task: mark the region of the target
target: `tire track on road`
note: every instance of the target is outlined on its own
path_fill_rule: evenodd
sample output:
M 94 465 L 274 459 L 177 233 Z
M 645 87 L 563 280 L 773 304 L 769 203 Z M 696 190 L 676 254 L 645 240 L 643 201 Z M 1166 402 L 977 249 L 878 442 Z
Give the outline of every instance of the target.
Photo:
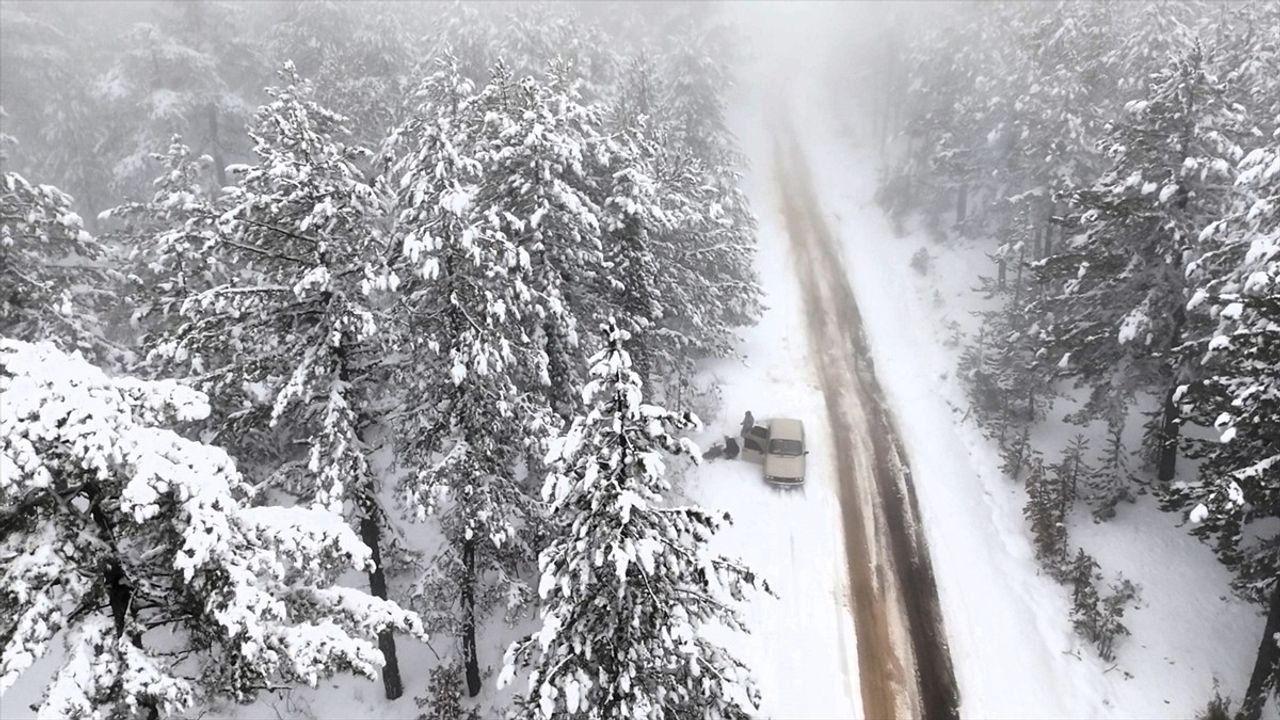
M 836 244 L 817 203 L 805 158 L 790 129 L 775 123 L 775 168 L 788 238 L 793 247 L 805 309 L 810 348 L 818 370 L 835 443 L 838 489 L 844 526 L 864 715 L 873 720 L 948 720 L 958 717 L 958 696 L 927 548 L 918 520 L 918 508 L 905 458 L 876 381 L 858 310 Z

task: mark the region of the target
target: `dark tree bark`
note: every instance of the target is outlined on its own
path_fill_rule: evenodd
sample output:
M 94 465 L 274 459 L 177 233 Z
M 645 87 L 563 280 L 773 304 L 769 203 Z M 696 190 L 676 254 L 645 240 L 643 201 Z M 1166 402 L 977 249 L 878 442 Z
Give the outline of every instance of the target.
M 102 570 L 116 637 L 120 638 L 128 634 L 130 642 L 137 648 L 142 649 L 142 636 L 135 626 L 131 631 L 129 621 L 137 615 L 133 600 L 133 589 L 122 566 L 114 552 L 116 547 L 114 532 L 106 515 L 99 506 L 100 498 L 95 490 L 90 492 L 90 500 L 92 507 L 91 516 L 102 534 L 104 540 L 114 553 L 104 563 Z M 159 715 L 158 708 L 152 699 L 144 699 L 140 702 L 147 720 L 158 720 Z
M 356 499 L 359 513 L 359 528 L 361 539 L 370 550 L 373 568 L 368 574 L 371 595 L 383 600 L 388 599 L 385 574 L 381 554 L 381 515 L 374 493 L 373 479 L 367 475 L 359 478 L 360 486 Z M 386 699 L 393 700 L 404 694 L 393 631 L 383 630 L 378 637 L 379 648 L 384 656 L 382 675 Z M 349 359 L 350 346 L 345 336 L 339 343 L 335 351 L 339 378 L 346 385 L 352 381 Z M 366 429 L 370 424 L 364 412 L 357 412 L 357 427 Z
M 474 588 L 475 582 L 475 557 L 474 540 L 468 539 L 463 542 L 463 559 L 464 573 L 461 592 L 461 597 L 463 617 L 462 634 L 465 673 L 469 696 L 474 697 L 479 693 L 481 686 L 476 643 Z
M 1160 429 L 1157 478 L 1163 482 L 1171 482 L 1175 476 L 1181 422 L 1180 410 L 1175 399 L 1176 388 L 1180 379 L 1176 374 L 1165 396 Z M 1170 340 L 1169 349 L 1172 354 L 1181 343 L 1182 330 L 1185 319 L 1185 311 L 1181 304 L 1174 308 L 1172 334 Z
M 1259 720 L 1269 691 L 1273 694 L 1280 693 L 1280 645 L 1276 642 L 1280 634 L 1280 582 L 1272 590 L 1268 616 L 1248 688 L 1244 697 L 1239 716 L 1239 720 Z
M 227 181 L 219 134 L 219 118 L 217 105 L 210 102 L 207 107 L 208 130 L 210 138 L 210 149 L 214 164 L 215 176 L 219 185 L 219 189 L 227 185 Z
M 376 505 L 367 495 L 362 501 L 363 511 L 360 523 L 361 540 L 370 548 L 374 567 L 368 574 L 371 594 L 380 599 L 388 599 L 387 589 L 380 549 L 381 527 Z M 382 669 L 382 676 L 386 698 L 393 700 L 399 698 L 404 692 L 393 631 L 385 630 L 378 635 L 379 648 L 384 656 L 385 663 Z

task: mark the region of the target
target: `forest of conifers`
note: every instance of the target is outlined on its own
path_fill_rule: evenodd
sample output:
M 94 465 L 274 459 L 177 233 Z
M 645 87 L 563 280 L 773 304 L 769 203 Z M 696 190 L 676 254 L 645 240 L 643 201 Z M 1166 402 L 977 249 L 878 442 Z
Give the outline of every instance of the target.
M 39 710 L 48 717 L 165 716 L 350 671 L 381 676 L 387 698 L 400 697 L 405 674 L 427 671 L 396 663 L 405 643 L 430 643 L 434 662 L 423 712 L 442 719 L 478 712 L 460 703 L 505 667 L 503 685 L 517 672 L 512 710 L 540 718 L 591 707 L 598 716 L 744 714 L 755 699 L 739 663 L 698 631 L 705 622 L 736 624 L 735 614 L 708 589 L 757 584 L 749 570 L 706 550 L 720 517 L 677 503 L 660 458 L 692 449 L 676 432 L 697 425 L 695 360 L 731 353 L 735 329 L 758 316 L 753 220 L 737 185 L 738 152 L 723 123 L 726 41 L 705 9 L 301 2 L 257 4 L 178 2 L 127 6 L 3 5 L 3 185 L 0 189 L 0 371 L 4 392 L 0 526 L 1 692 L 49 652 L 60 658 Z M 538 617 L 541 631 L 496 656 L 478 657 L 492 623 Z
M 1069 542 L 1071 508 L 1085 502 L 1097 520 L 1107 520 L 1137 493 L 1155 492 L 1164 508 L 1182 514 L 1234 574 L 1237 592 L 1267 607 L 1268 617 L 1241 715 L 1256 719 L 1280 672 L 1280 314 L 1280 4 L 1265 2 L 1074 3 L 956 3 L 926 24 L 905 12 L 883 42 L 885 74 L 869 78 L 881 94 L 877 121 L 887 160 L 879 197 L 899 219 L 917 211 L 935 235 L 989 239 L 990 271 L 976 291 L 1000 299 L 966 349 L 961 371 L 969 388 L 973 411 L 1002 449 L 1006 473 L 1027 485 L 1027 514 L 1041 565 L 1072 589 L 1075 625 L 1109 659 L 1132 588 L 1121 584 L 1099 598 L 1097 562 Z M 1054 437 L 1076 437 L 1064 446 L 1037 447 L 1032 430 L 1047 428 Z M 1086 428 L 1100 425 L 1106 441 L 1089 448 Z

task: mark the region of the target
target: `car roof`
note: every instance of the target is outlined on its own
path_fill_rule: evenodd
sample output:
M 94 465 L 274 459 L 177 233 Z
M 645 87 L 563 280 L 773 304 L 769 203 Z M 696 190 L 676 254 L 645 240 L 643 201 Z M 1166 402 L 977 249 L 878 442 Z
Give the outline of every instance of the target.
M 770 421 L 770 437 L 773 438 L 803 440 L 804 436 L 803 424 L 800 420 L 788 418 L 775 418 Z

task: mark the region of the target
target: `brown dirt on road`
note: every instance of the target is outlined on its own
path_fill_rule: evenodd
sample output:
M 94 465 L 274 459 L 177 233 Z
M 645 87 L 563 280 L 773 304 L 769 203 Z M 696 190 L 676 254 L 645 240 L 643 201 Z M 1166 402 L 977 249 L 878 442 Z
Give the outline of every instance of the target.
M 810 348 L 822 386 L 835 445 L 838 489 L 844 526 L 864 716 L 872 720 L 948 720 L 958 717 L 958 696 L 929 557 L 908 466 L 876 380 L 856 302 L 844 272 L 838 247 L 816 200 L 804 155 L 787 127 L 787 140 L 775 145 L 775 169 L 785 221 L 803 297 Z

